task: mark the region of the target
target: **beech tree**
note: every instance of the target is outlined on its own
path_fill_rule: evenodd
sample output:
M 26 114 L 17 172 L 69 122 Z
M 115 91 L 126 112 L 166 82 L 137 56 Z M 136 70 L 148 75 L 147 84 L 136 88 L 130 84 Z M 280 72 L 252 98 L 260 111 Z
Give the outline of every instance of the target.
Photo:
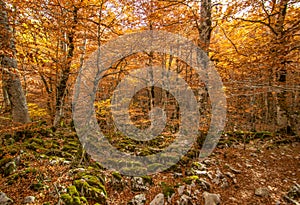
M 23 91 L 17 67 L 17 62 L 15 58 L 16 54 L 15 46 L 14 42 L 13 33 L 9 25 L 8 15 L 7 14 L 5 2 L 0 0 L 0 57 L 1 67 L 3 86 L 4 93 L 6 93 L 11 107 L 11 113 L 13 121 L 20 123 L 26 123 L 30 122 L 27 105 L 26 99 Z

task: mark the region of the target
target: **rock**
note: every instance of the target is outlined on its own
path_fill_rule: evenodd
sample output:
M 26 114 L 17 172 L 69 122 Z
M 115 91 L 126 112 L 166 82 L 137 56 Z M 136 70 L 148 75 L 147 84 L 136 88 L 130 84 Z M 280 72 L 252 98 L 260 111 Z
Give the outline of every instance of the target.
M 265 197 L 269 196 L 269 189 L 265 187 L 259 187 L 261 188 L 257 188 L 255 191 L 255 194 L 256 196 Z
M 193 205 L 192 200 L 192 198 L 186 195 L 182 195 L 180 198 L 179 202 L 178 200 L 177 203 L 179 205 Z
M 15 172 L 16 170 L 16 165 L 15 161 L 10 161 L 12 162 L 7 162 L 9 163 L 5 164 L 4 171 L 4 176 L 8 176 Z
M 222 178 L 221 181 L 222 181 L 221 188 L 228 188 L 229 186 L 229 184 L 226 178 Z
M 142 177 L 133 177 L 132 182 L 132 190 L 135 191 L 143 191 L 148 190 L 148 187 L 146 186 Z
M 23 203 L 23 204 L 27 204 L 34 203 L 35 199 L 35 197 L 33 196 L 28 196 L 24 198 Z
M 193 170 L 194 174 L 196 175 L 200 175 L 207 176 L 207 171 Z
M 237 179 L 235 178 L 235 174 L 234 174 L 230 172 L 226 172 L 225 175 L 229 177 L 229 179 L 230 177 L 234 184 L 236 184 L 237 183 Z
M 203 193 L 203 197 L 205 201 L 205 205 L 217 205 L 221 203 L 220 196 L 219 194 L 216 194 L 205 192 Z
M 146 201 L 146 199 L 145 194 L 141 194 L 134 196 L 134 198 L 127 204 L 130 205 L 144 205 Z
M 242 171 L 234 168 L 228 164 L 225 165 L 232 171 L 232 172 L 236 174 L 240 174 Z
M 8 205 L 13 204 L 13 200 L 6 196 L 8 195 L 4 194 L 6 193 L 0 192 L 0 205 Z
M 161 193 L 159 193 L 159 194 L 155 196 L 155 197 L 150 203 L 150 205 L 164 205 L 164 195 Z
M 207 159 L 203 161 L 204 164 L 208 166 L 210 166 L 212 164 L 211 160 Z
M 185 185 L 181 185 L 183 186 L 179 186 L 177 190 L 179 195 L 181 196 L 183 194 L 185 187 Z
M 216 184 L 218 184 L 216 185 L 220 184 L 220 181 L 223 177 L 224 179 L 224 176 L 222 172 L 218 169 L 216 171 L 216 179 L 215 177 L 212 181 Z
M 212 185 L 203 179 L 200 179 L 199 178 L 198 183 L 201 187 L 203 190 L 208 191 L 210 190 L 211 186 Z

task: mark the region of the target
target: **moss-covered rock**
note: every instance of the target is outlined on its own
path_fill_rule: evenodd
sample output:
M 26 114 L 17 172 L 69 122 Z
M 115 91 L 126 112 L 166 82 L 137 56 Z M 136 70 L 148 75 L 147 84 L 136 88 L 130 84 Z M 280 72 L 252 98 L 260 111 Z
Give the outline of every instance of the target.
M 67 193 L 61 195 L 61 198 L 63 202 L 67 205 L 88 205 L 88 201 L 87 200 L 84 196 L 80 196 L 80 195 L 75 186 L 74 185 L 67 187 Z
M 30 189 L 35 190 L 33 191 L 38 191 L 44 189 L 44 184 L 41 182 L 36 182 L 38 183 L 34 183 L 30 185 Z
M 75 186 L 73 185 L 71 186 L 70 186 L 67 188 L 68 192 L 71 196 L 79 196 L 79 194 Z
M 15 172 L 16 170 L 16 163 L 13 161 L 11 161 L 7 163 L 4 167 L 3 172 L 4 176 L 8 176 Z
M 73 199 L 69 194 L 65 193 L 66 194 L 62 194 L 61 197 L 62 201 L 67 205 L 72 205 L 73 201 Z
M 89 175 L 85 175 L 82 179 L 75 180 L 74 183 L 74 184 L 76 188 L 80 193 L 82 195 L 86 197 L 91 198 L 97 201 L 98 202 L 103 202 L 105 201 L 107 197 L 107 193 L 105 188 L 103 184 L 101 182 L 98 177 L 93 176 Z
M 191 175 L 193 176 L 189 176 L 183 179 L 183 182 L 187 183 L 185 184 L 190 184 L 194 181 L 200 180 L 199 179 L 199 177 L 195 175 Z
M 113 172 L 112 175 L 115 179 L 120 180 L 118 181 L 122 180 L 122 177 L 120 173 L 118 172 Z
M 173 186 L 168 185 L 164 182 L 161 182 L 162 191 L 165 197 L 167 198 L 172 196 L 175 192 L 175 190 Z

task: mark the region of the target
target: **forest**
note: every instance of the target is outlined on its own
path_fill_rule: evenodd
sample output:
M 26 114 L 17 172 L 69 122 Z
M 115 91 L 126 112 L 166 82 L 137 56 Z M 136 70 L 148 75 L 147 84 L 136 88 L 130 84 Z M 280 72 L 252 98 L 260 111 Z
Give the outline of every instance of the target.
M 0 205 L 18 204 L 69 205 L 108 204 L 154 205 L 175 204 L 179 205 L 256 204 L 300 204 L 300 4 L 297 0 L 72 0 L 0 0 Z

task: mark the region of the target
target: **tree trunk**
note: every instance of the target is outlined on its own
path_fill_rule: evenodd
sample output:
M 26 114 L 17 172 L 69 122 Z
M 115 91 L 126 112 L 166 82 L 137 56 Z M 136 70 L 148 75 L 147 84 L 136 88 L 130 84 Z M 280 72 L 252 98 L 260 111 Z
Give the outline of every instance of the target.
M 15 47 L 13 40 L 13 35 L 11 30 L 10 30 L 5 4 L 2 0 L 0 0 L 0 49 L 1 47 L 0 57 L 1 69 L 3 73 L 3 88 L 7 93 L 11 108 L 11 112 L 13 121 L 20 123 L 26 123 L 30 122 L 27 105 L 26 99 L 23 91 L 21 83 L 20 78 L 17 71 L 17 63 L 14 56 L 16 52 Z
M 285 87 L 287 70 L 286 67 L 286 62 L 285 58 L 288 53 L 284 48 L 288 40 L 286 34 L 285 36 L 285 31 L 284 27 L 286 14 L 287 12 L 287 8 L 289 0 L 281 0 L 279 3 L 279 11 L 277 15 L 276 22 L 274 26 L 275 36 L 273 43 L 271 47 L 271 52 L 273 59 L 273 70 L 271 76 L 272 77 L 271 84 L 272 86 L 276 86 Z M 286 129 L 287 130 L 290 125 L 289 119 L 288 112 L 287 98 L 286 97 L 287 93 L 285 89 L 283 89 L 274 97 L 276 104 L 276 125 L 278 131 Z
M 67 87 L 67 81 L 68 81 L 71 69 L 72 59 L 74 54 L 75 44 L 74 40 L 75 36 L 75 32 L 76 26 L 78 22 L 78 18 L 77 14 L 78 12 L 78 8 L 74 6 L 74 8 L 72 12 L 73 14 L 73 24 L 71 29 L 67 34 L 67 38 L 68 42 L 67 45 L 68 50 L 67 51 L 66 63 L 61 73 L 60 79 L 57 87 L 56 88 L 56 108 L 54 120 L 53 125 L 55 127 L 59 124 L 63 115 L 64 98 L 65 98 Z
M 212 28 L 212 22 L 211 13 L 212 5 L 211 0 L 201 0 L 200 17 L 200 22 L 198 26 L 199 39 L 198 46 L 207 53 L 209 52 L 209 48 L 211 36 Z

